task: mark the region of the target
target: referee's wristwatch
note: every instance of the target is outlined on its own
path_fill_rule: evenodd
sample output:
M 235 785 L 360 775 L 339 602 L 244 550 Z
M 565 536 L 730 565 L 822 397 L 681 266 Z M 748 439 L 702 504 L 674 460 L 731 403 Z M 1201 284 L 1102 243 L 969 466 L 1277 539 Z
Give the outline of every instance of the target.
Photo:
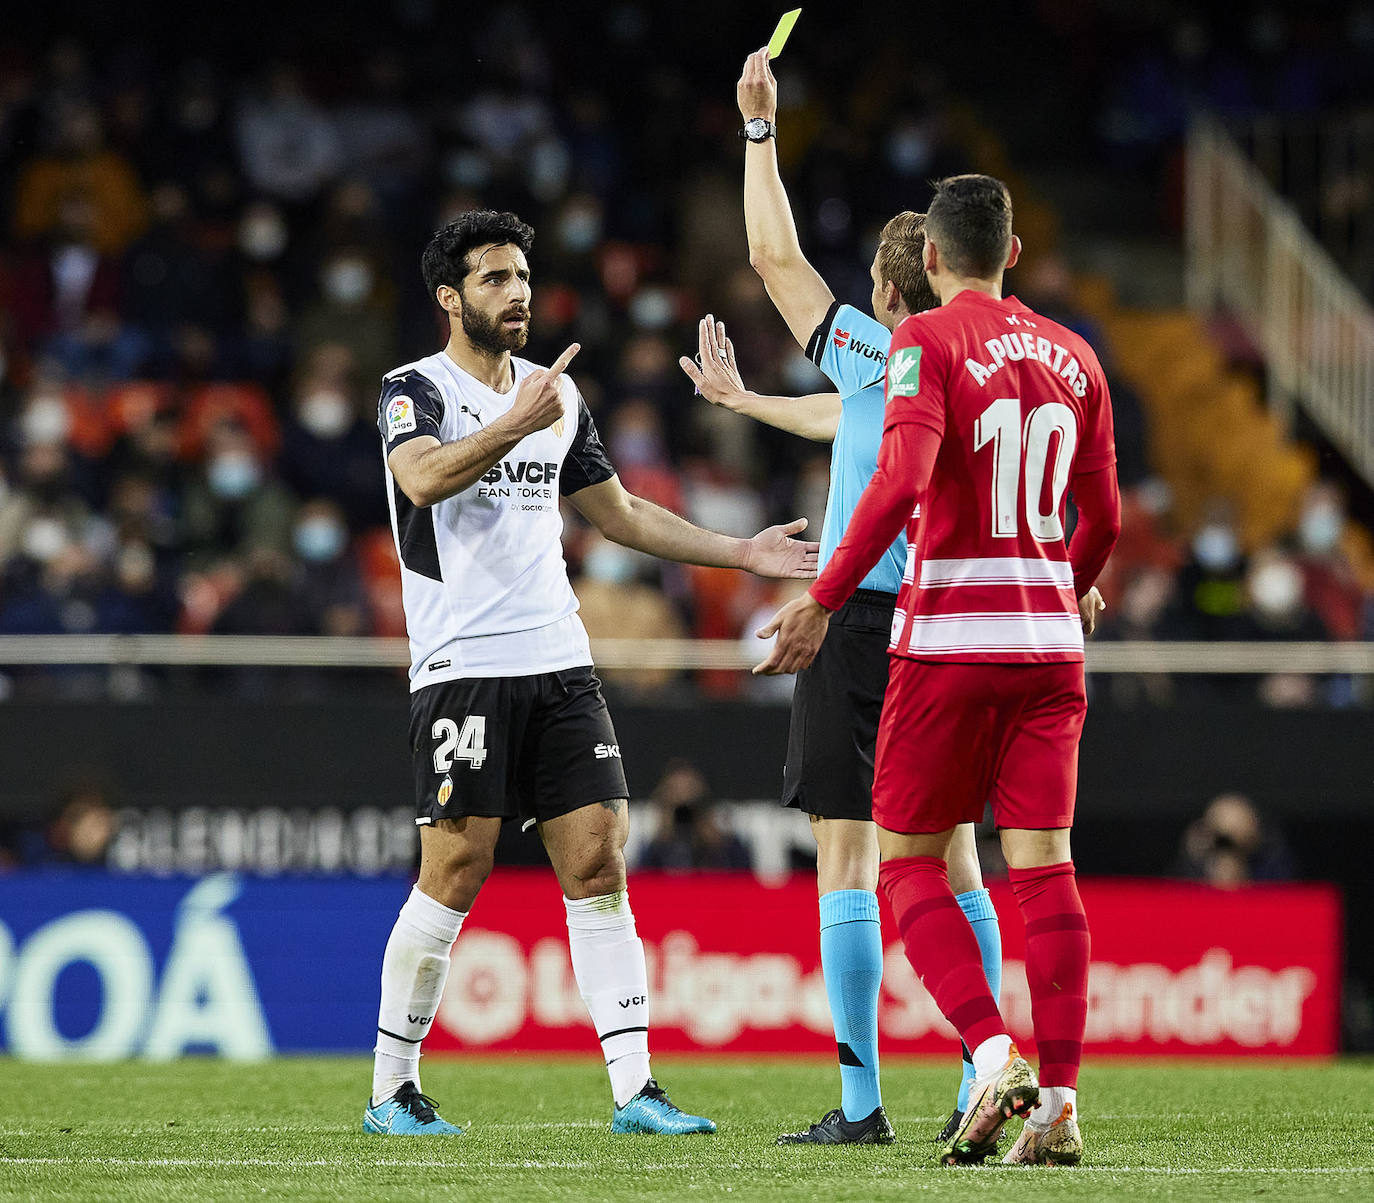
M 762 117 L 748 119 L 737 133 L 740 138 L 753 143 L 761 143 L 770 138 L 776 138 L 776 124 Z

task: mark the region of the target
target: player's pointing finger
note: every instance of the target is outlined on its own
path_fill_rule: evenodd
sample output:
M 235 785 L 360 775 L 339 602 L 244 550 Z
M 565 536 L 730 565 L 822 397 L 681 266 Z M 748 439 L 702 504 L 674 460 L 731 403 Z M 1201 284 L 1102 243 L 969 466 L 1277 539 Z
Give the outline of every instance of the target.
M 549 375 L 551 379 L 556 379 L 568 367 L 572 360 L 580 350 L 580 344 L 574 342 L 559 356 L 550 369 Z

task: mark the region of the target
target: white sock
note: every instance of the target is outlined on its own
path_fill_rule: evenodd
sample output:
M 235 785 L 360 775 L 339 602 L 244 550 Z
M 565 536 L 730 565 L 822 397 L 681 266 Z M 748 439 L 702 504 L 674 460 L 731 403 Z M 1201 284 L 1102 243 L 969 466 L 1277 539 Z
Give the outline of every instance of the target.
M 1011 1040 L 1009 1035 L 1005 1034 L 989 1038 L 979 1044 L 972 1054 L 976 1077 L 981 1079 L 994 1075 L 1004 1066 L 1010 1054 Z
M 1047 1128 L 1059 1118 L 1066 1106 L 1071 1107 L 1071 1115 L 1077 1118 L 1076 1088 L 1059 1086 L 1041 1088 L 1039 1103 L 1028 1118 L 1028 1122 L 1034 1127 L 1042 1130 Z
M 638 937 L 626 890 L 614 894 L 581 900 L 565 899 L 572 965 L 579 989 L 591 1016 L 606 1061 L 616 1106 L 624 1106 L 644 1085 L 651 1075 L 648 1048 L 648 989 L 643 944 Z
M 416 886 L 402 907 L 385 949 L 381 978 L 381 996 L 371 1098 L 374 1104 L 390 1097 L 409 1080 L 419 1088 L 420 1046 L 437 1010 L 449 969 L 451 948 L 467 915 L 451 909 L 422 893 Z

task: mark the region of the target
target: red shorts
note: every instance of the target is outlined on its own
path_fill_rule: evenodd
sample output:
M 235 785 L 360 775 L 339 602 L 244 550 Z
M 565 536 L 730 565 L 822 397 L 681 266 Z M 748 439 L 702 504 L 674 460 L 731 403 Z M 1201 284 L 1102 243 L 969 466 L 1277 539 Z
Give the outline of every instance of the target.
M 1045 829 L 1071 827 L 1076 797 L 1079 742 L 1086 712 L 1083 662 L 1043 664 L 930 663 L 893 655 L 877 741 L 872 815 L 879 826 L 900 833 L 934 833 L 980 819 L 989 800 L 999 828 Z

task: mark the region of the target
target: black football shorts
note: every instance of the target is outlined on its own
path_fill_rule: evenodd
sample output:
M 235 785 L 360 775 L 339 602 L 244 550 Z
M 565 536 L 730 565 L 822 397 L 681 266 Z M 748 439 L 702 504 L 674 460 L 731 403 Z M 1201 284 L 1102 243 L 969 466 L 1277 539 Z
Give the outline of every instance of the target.
M 860 589 L 831 618 L 827 635 L 812 665 L 798 673 L 794 692 L 784 777 L 783 804 L 821 818 L 871 821 L 875 747 L 889 668 L 888 649 L 896 597 L 884 592 Z
M 590 666 L 554 672 L 506 678 L 469 678 L 436 683 L 411 693 L 410 728 L 418 825 L 470 815 L 522 820 L 523 825 L 550 820 L 587 805 L 629 796 L 618 741 L 595 673 Z

